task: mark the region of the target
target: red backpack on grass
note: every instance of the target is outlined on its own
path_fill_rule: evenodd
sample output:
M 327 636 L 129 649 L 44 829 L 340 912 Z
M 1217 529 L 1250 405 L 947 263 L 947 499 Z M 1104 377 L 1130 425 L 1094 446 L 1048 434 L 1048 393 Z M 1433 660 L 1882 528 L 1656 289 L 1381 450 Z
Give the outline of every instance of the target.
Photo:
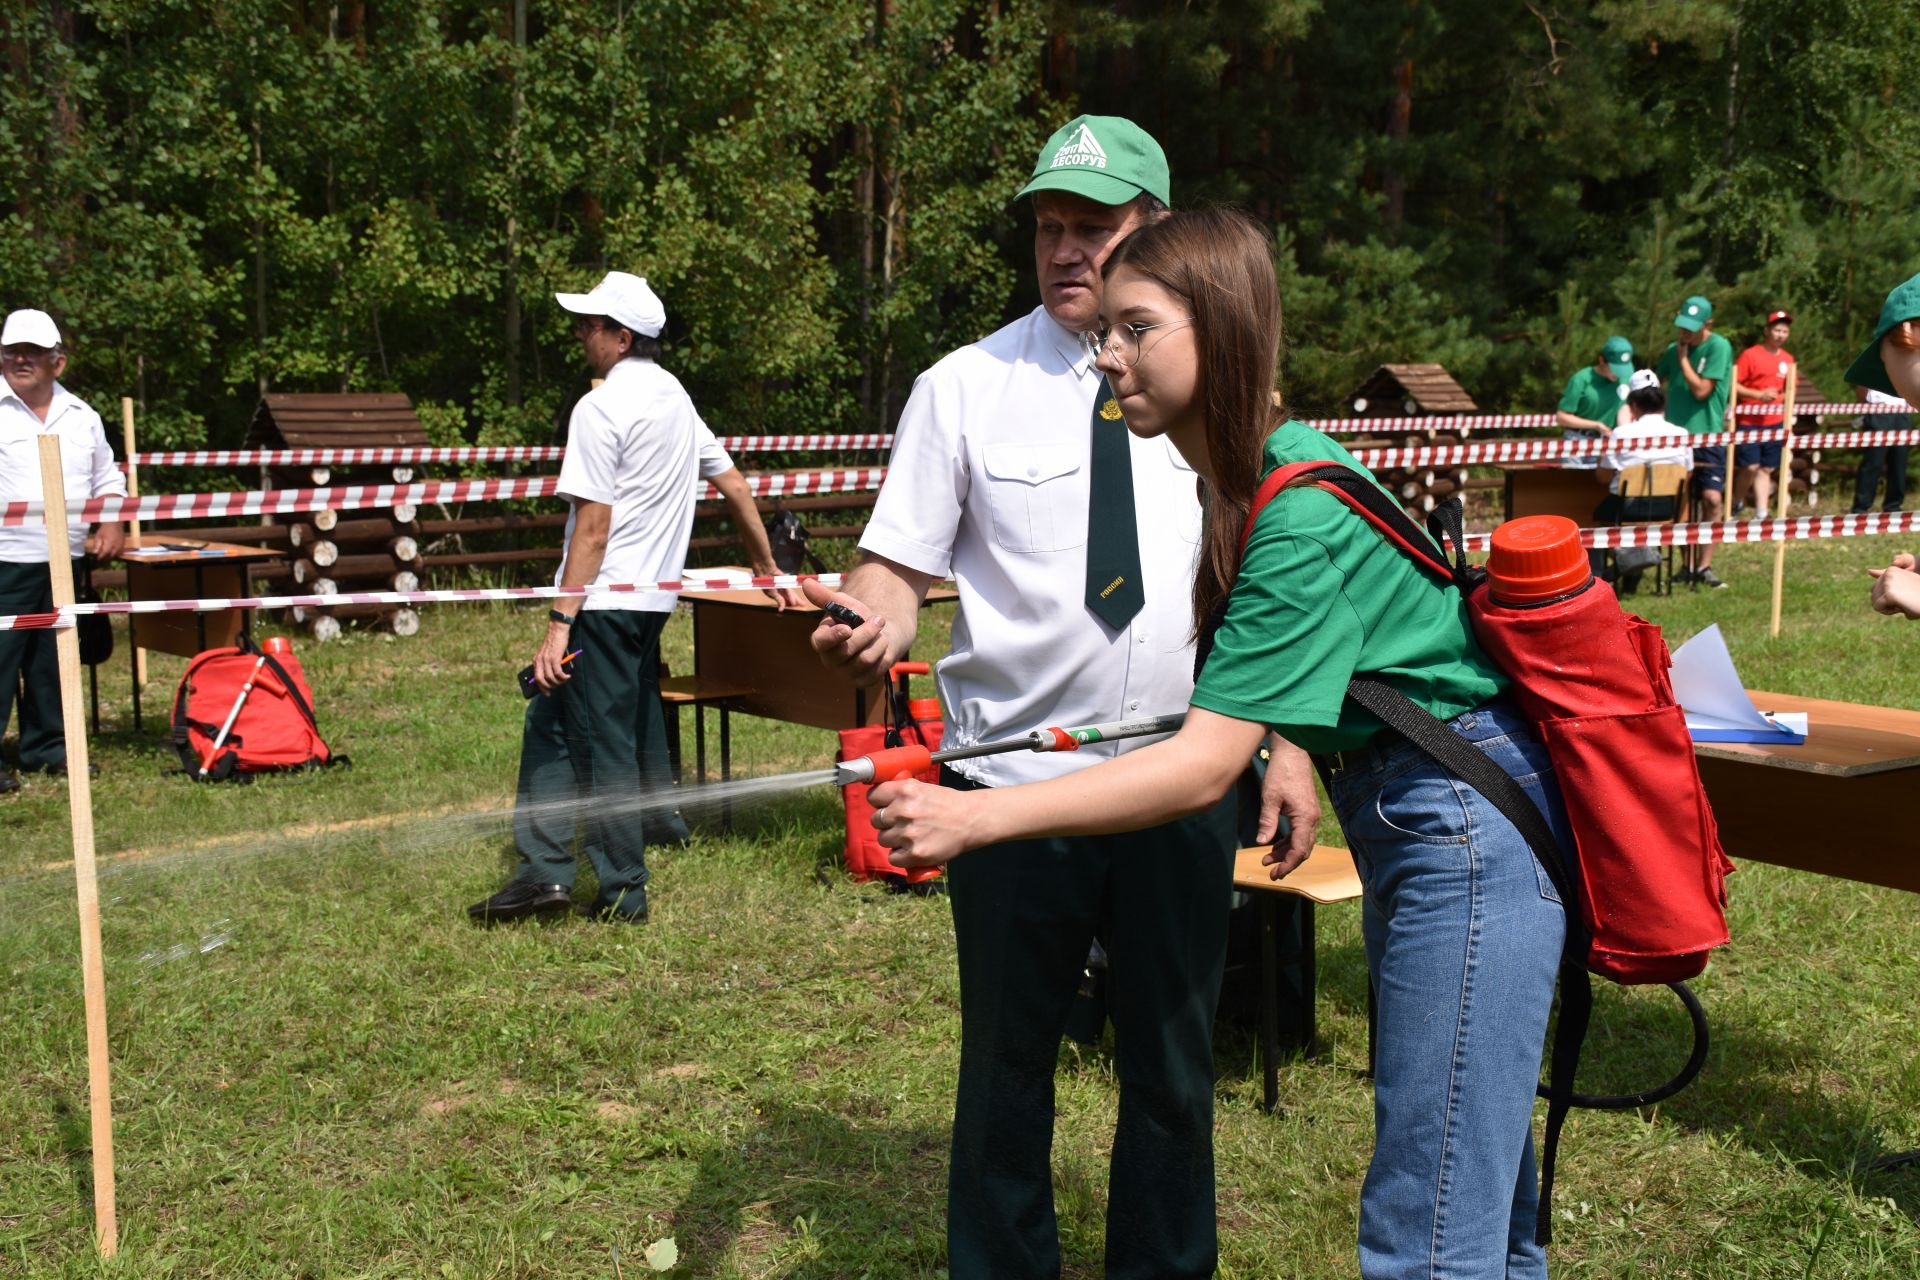
M 249 645 L 209 649 L 193 657 L 177 688 L 172 717 L 173 743 L 188 776 L 198 781 L 212 781 L 261 773 L 321 767 L 339 762 L 319 734 L 312 708 L 312 694 L 298 660 L 291 652 L 265 653 Z

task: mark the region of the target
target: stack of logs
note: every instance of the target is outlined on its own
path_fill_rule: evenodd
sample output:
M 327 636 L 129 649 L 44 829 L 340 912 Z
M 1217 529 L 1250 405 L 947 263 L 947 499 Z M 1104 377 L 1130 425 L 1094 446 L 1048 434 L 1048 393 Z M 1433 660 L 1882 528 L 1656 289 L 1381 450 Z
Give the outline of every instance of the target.
M 310 513 L 310 521 L 287 526 L 289 557 L 282 571 L 291 577 L 295 594 L 332 595 L 345 591 L 413 591 L 419 589 L 424 563 L 420 553 L 420 527 L 411 504 L 398 504 L 387 517 L 343 518 L 331 509 Z M 373 604 L 350 604 L 317 609 L 292 609 L 293 621 L 307 625 L 316 639 L 324 641 L 338 636 L 342 620 L 366 618 L 400 636 L 413 635 L 420 628 L 417 613 L 409 607 Z
M 358 591 L 411 591 L 420 588 L 423 568 L 415 506 L 402 502 L 385 512 L 355 512 L 346 517 L 333 510 L 321 510 L 287 518 L 288 561 L 256 570 L 256 576 L 279 576 L 291 582 L 290 594 L 323 596 Z M 289 611 L 293 623 L 306 626 L 316 641 L 336 639 L 346 621 L 363 620 L 402 637 L 419 631 L 418 613 L 410 607 L 385 604 L 350 604 L 320 608 L 295 608 Z M 314 466 L 301 472 L 275 471 L 266 478 L 270 487 L 311 483 L 314 487 L 413 482 L 414 469 L 407 466 L 355 467 L 340 475 L 327 466 Z

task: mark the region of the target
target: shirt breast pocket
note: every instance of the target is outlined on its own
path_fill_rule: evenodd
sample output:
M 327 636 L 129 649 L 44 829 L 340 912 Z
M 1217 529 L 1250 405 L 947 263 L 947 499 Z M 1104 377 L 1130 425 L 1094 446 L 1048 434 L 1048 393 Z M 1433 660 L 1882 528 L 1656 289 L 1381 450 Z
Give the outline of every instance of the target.
M 61 431 L 59 436 L 62 459 L 65 498 L 70 507 L 83 503 L 91 496 L 93 452 L 91 439 Z M 33 464 L 33 475 L 39 476 L 39 460 L 36 452 Z
M 1084 448 L 1072 442 L 1046 442 L 1026 444 L 1006 443 L 990 445 L 983 451 L 994 540 L 1005 551 L 1027 554 L 1063 551 L 1084 545 L 1087 538 L 1089 491 Z

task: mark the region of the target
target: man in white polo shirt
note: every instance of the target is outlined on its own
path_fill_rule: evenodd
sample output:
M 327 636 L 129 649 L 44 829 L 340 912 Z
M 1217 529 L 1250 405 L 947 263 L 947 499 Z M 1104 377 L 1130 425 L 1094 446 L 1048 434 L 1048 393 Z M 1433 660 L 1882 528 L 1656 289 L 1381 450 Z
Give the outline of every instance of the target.
M 828 667 L 870 684 L 909 650 L 925 590 L 950 573 L 961 596 L 949 653 L 937 667 L 950 748 L 1038 729 L 1185 710 L 1192 690 L 1191 587 L 1201 525 L 1194 473 L 1165 441 L 1133 438 L 1080 336 L 1098 326 L 1102 263 L 1127 233 L 1166 209 L 1169 169 L 1159 144 L 1126 119 L 1081 116 L 1048 140 L 1030 182 L 1041 307 L 977 343 L 952 353 L 919 377 L 898 425 L 887 479 L 861 543 L 863 557 L 838 596 L 807 584 L 816 605 L 836 598 L 868 620 L 856 629 L 826 620 L 812 638 Z M 1216 1259 L 1211 1035 L 1224 959 L 1236 827 L 1231 802 L 1194 818 L 1127 835 L 1023 841 L 987 848 L 948 867 L 961 984 L 962 1042 L 948 1193 L 948 1272 L 956 1280 L 1022 1280 L 1061 1273 L 1050 1166 L 1056 1054 L 1094 934 L 1105 943 L 1120 1092 L 1107 1207 L 1106 1276 L 1166 1279 L 1213 1274 Z M 1137 744 L 1119 743 L 1064 754 L 1014 753 L 953 763 L 941 780 L 959 788 L 1020 784 L 1088 766 Z
M 572 503 L 557 586 L 652 583 L 678 577 L 684 568 L 698 483 L 701 421 L 682 385 L 657 363 L 665 309 L 643 278 L 612 271 L 588 294 L 557 294 L 559 305 L 580 317 L 574 327 L 591 369 L 604 380 L 574 406 L 557 490 Z M 572 773 L 584 844 L 598 876 L 598 895 L 587 911 L 609 921 L 644 923 L 649 915 L 645 847 L 646 753 L 665 734 L 658 693 L 658 641 L 676 596 L 657 591 L 604 593 L 556 599 L 532 665 L 541 694 L 529 709 L 526 750 L 560 735 Z M 521 865 L 505 889 L 468 909 L 474 919 L 488 922 L 570 911 L 576 861 L 559 841 L 520 845 Z
M 6 384 L 0 388 L 0 501 L 42 501 L 43 493 L 38 437 L 48 433 L 60 437 L 67 502 L 70 508 L 96 496 L 126 494 L 125 478 L 115 465 L 99 414 L 57 381 L 68 365 L 58 326 L 45 311 L 26 309 L 9 313 L 0 329 L 0 365 Z M 54 633 L 46 630 L 0 631 L 0 736 L 5 732 L 20 676 L 26 676 L 20 719 L 19 764 L 23 771 L 65 772 L 66 756 Z M 0 615 L 52 610 L 48 533 L 42 522 L 0 528 Z M 117 558 L 124 544 L 124 524 L 113 522 L 95 526 L 95 550 L 100 559 Z M 68 532 L 69 552 L 76 560 L 84 554 L 85 528 L 74 524 Z M 0 794 L 18 791 L 19 783 L 12 773 L 0 773 Z

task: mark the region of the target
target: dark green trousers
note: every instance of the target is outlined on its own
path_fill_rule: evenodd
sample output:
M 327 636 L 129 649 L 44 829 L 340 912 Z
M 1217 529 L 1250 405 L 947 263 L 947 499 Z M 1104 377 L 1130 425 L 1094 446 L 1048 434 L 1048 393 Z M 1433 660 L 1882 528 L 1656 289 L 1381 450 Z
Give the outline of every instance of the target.
M 578 867 L 572 848 L 577 834 L 595 870 L 600 890 L 594 907 L 632 913 L 645 909 L 649 872 L 644 861 L 650 826 L 672 812 L 653 803 L 670 792 L 663 752 L 665 729 L 659 701 L 658 644 L 666 613 L 608 609 L 582 611 L 573 627 L 571 645 L 582 653 L 568 668 L 573 677 L 553 695 L 531 699 L 526 713 L 514 825 L 521 862 L 514 879 L 525 883 L 573 885 Z
M 1143 831 L 1107 836 L 1018 841 L 975 850 L 948 865 L 949 892 L 956 928 L 962 1008 L 962 1040 L 948 1196 L 948 1269 L 953 1280 L 1050 1280 L 1061 1272 L 1049 1153 L 1054 1123 L 1054 1077 L 1062 1034 L 1095 931 L 1109 952 L 1108 993 L 1120 1087 L 1119 1113 L 1110 1163 L 1105 1275 L 1160 1280 L 1212 1276 L 1217 1261 L 1216 1202 L 1212 1151 L 1213 1027 L 1223 968 L 1235 838 L 1235 805 L 1231 795 L 1208 813 Z M 942 781 L 967 786 L 949 771 Z
M 24 675 L 24 690 L 20 700 L 19 764 L 22 771 L 65 766 L 66 759 L 55 630 L 0 631 L 0 736 L 4 736 L 12 717 L 15 695 Z M 46 563 L 0 563 L 0 614 L 46 612 L 53 609 L 50 574 Z M 73 561 L 76 580 L 80 572 L 80 560 Z

